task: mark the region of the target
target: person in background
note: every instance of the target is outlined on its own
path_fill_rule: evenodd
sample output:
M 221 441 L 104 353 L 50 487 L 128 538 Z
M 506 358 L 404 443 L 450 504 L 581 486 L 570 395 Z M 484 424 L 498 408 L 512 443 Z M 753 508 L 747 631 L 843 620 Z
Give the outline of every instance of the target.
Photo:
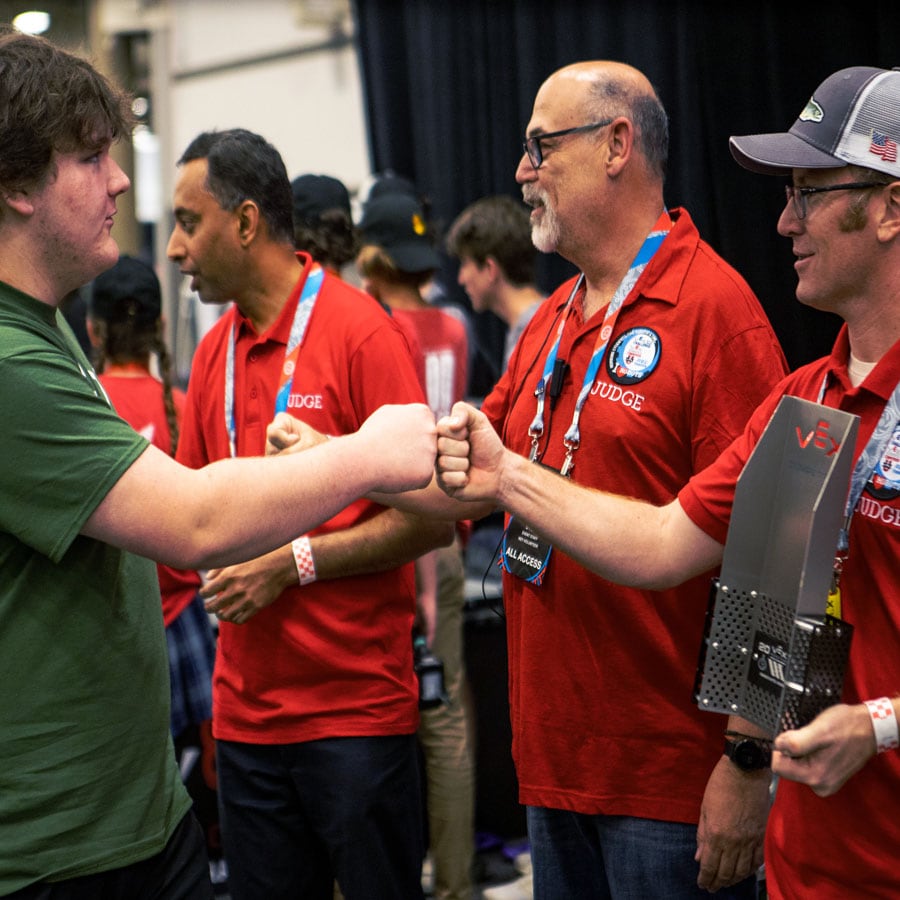
M 447 251 L 459 260 L 458 282 L 467 293 L 475 312 L 491 311 L 507 325 L 503 364 L 505 370 L 519 337 L 545 297 L 535 285 L 535 267 L 536 249 L 531 239 L 529 212 L 523 204 L 506 195 L 483 197 L 464 209 L 452 223 L 446 238 Z
M 131 99 L 84 60 L 44 40 L 3 26 L 0 31 L 0 407 L 4 416 L 0 453 L 0 715 L 0 895 L 21 900 L 97 897 L 137 900 L 213 897 L 204 843 L 175 761 L 169 724 L 168 662 L 155 560 L 186 569 L 221 566 L 269 551 L 375 489 L 404 490 L 429 483 L 434 473 L 434 417 L 423 404 L 378 410 L 357 433 L 283 459 L 228 460 L 199 472 L 180 465 L 117 415 L 59 308 L 64 298 L 115 264 L 120 252 L 112 233 L 119 198 L 131 184 L 110 154 L 111 145 L 131 131 Z
M 422 813 L 417 754 L 418 698 L 411 633 L 415 612 L 414 557 L 452 539 L 452 524 L 429 522 L 364 501 L 344 506 L 319 528 L 297 533 L 278 550 L 239 565 L 211 569 L 203 590 L 207 609 L 221 620 L 213 690 L 219 798 L 230 891 L 235 900 L 281 896 L 331 898 L 335 878 L 346 900 L 421 896 Z M 343 282 L 294 246 L 291 188 L 280 153 L 260 136 L 241 128 L 198 134 L 181 156 L 174 194 L 175 223 L 166 251 L 207 305 L 233 303 L 196 349 L 177 458 L 194 469 L 232 457 L 253 457 L 264 453 L 267 425 L 276 411 L 286 412 L 328 436 L 346 435 L 379 406 L 420 401 L 423 396 L 403 334 L 375 300 Z
M 434 249 L 435 268 L 427 280 L 420 286 L 419 293 L 428 305 L 439 309 L 459 321 L 465 327 L 468 350 L 466 395 L 472 397 L 474 392 L 480 397 L 485 393 L 484 382 L 493 385 L 500 373 L 499 347 L 495 354 L 490 347 L 482 344 L 471 308 L 459 292 L 452 291 L 440 269 L 441 259 L 437 251 L 442 244 L 442 227 L 440 218 L 434 212 L 432 201 L 426 192 L 419 190 L 410 179 L 388 171 L 375 175 L 370 185 L 361 192 L 363 197 L 360 220 L 364 217 L 368 203 L 389 196 L 403 196 L 417 204 L 421 223 L 424 227 L 424 235 Z
M 359 235 L 353 220 L 350 198 L 346 186 L 339 180 L 329 175 L 303 174 L 293 179 L 291 183 L 293 202 L 292 212 L 294 228 L 294 243 L 297 250 L 304 251 L 327 269 L 347 280 L 346 275 L 352 273 L 352 264 L 356 257 L 359 247 Z
M 87 315 L 87 304 L 83 287 L 69 293 L 60 304 L 60 310 L 76 337 L 84 354 L 90 358 L 92 351 L 91 343 L 87 333 L 86 321 Z
M 471 900 L 474 845 L 474 780 L 471 743 L 468 735 L 463 644 L 464 570 L 460 537 L 451 546 L 434 551 L 417 560 L 418 600 L 424 635 L 436 656 L 443 662 L 447 702 L 422 711 L 418 734 L 425 758 L 429 844 L 434 876 L 434 895 L 441 900 Z M 368 200 L 359 227 L 363 243 L 356 263 L 364 289 L 387 307 L 400 326 L 414 334 L 424 358 L 424 387 L 427 401 L 436 417 L 448 413 L 455 402 L 464 398 L 467 379 L 467 339 L 463 324 L 440 308 L 427 304 L 420 291 L 440 262 L 427 234 L 423 210 L 414 198 L 404 193 L 387 192 Z
M 664 503 L 729 445 L 765 394 L 786 372 L 785 360 L 768 320 L 746 282 L 702 240 L 686 209 L 666 207 L 663 192 L 668 149 L 668 116 L 647 77 L 632 67 L 612 60 L 575 63 L 552 74 L 538 89 L 516 178 L 531 212 L 532 241 L 541 252 L 557 252 L 581 270 L 539 307 L 515 347 L 506 372 L 481 408 L 507 448 L 566 476 L 565 482 Z M 690 703 L 707 604 L 710 572 L 667 592 L 623 587 L 604 580 L 541 537 L 541 516 L 508 518 L 502 553 L 514 763 L 528 824 L 534 895 L 544 898 L 640 896 L 701 897 L 714 890 L 729 898 L 754 897 L 769 798 L 769 771 L 744 771 L 722 754 L 725 730 L 753 734 L 751 724 L 703 713 Z M 594 518 L 568 522 L 572 529 L 596 527 Z
M 780 776 L 766 834 L 766 893 L 773 900 L 842 900 L 852 897 L 892 900 L 900 895 L 897 822 L 900 815 L 900 653 L 900 604 L 896 596 L 900 551 L 900 483 L 894 467 L 900 424 L 900 171 L 896 150 L 900 139 L 900 71 L 854 66 L 831 74 L 817 88 L 788 132 L 731 137 L 731 155 L 751 172 L 788 178 L 777 232 L 792 241 L 799 302 L 842 316 L 844 323 L 831 354 L 797 370 L 775 388 L 755 412 L 744 431 L 709 467 L 694 475 L 676 496 L 648 503 L 594 491 L 535 466 L 501 445 L 489 423 L 475 410 L 461 406 L 442 426 L 440 474 L 447 489 L 461 498 L 487 498 L 539 525 L 543 536 L 585 566 L 617 584 L 660 587 L 678 583 L 721 561 L 738 478 L 783 396 L 794 396 L 860 416 L 844 535 L 837 553 L 839 615 L 855 627 L 841 701 L 825 710 L 805 727 L 780 733 L 773 743 L 772 770 Z M 647 700 L 641 692 L 633 693 L 634 706 Z M 723 755 L 719 767 L 732 765 Z

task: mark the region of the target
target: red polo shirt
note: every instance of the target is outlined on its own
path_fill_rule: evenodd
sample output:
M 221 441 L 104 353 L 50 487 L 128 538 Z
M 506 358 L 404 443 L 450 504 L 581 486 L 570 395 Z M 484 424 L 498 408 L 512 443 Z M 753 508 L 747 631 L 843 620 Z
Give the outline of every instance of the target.
M 890 751 L 873 758 L 834 795 L 823 799 L 804 786 L 781 779 L 769 820 L 766 843 L 767 889 L 772 900 L 845 900 L 849 897 L 892 899 L 900 897 L 900 751 Z M 900 693 L 900 601 L 897 588 L 900 554 L 900 491 L 870 482 L 864 489 L 851 520 L 849 553 L 841 577 L 842 617 L 855 626 L 842 700 L 850 704 Z M 724 544 L 737 478 L 783 394 L 817 401 L 824 377 L 829 378 L 824 404 L 861 416 L 856 456 L 863 450 L 900 376 L 900 342 L 888 352 L 860 386 L 852 388 L 847 373 L 849 346 L 846 327 L 840 332 L 832 354 L 799 370 L 773 392 L 726 454 L 680 491 L 679 501 L 692 520 L 703 530 Z
M 409 565 L 383 573 L 318 582 L 290 588 L 243 626 L 221 622 L 214 681 L 214 731 L 217 738 L 257 743 L 288 743 L 331 737 L 413 733 L 418 725 L 417 687 L 413 668 L 411 634 L 415 605 L 413 566 Z M 287 410 L 322 433 L 337 435 L 353 432 L 382 404 L 424 401 L 405 338 L 377 301 L 326 273 L 302 345 Z M 201 341 L 194 358 L 177 458 L 195 468 L 230 455 L 225 420 L 225 361 L 233 326 L 236 330 L 234 385 L 237 454 L 243 457 L 264 453 L 266 427 L 275 414 L 275 398 L 294 312 L 310 266 L 309 256 L 299 254 L 305 269 L 280 316 L 265 334 L 259 336 L 235 306 L 227 312 Z M 342 529 L 373 515 L 381 507 L 359 500 L 319 528 L 322 533 Z
M 721 755 L 724 718 L 699 711 L 691 700 L 709 590 L 708 575 L 661 593 L 611 585 L 554 549 L 543 584 L 537 587 L 511 575 L 504 575 L 504 603 L 507 617 L 513 750 L 522 803 L 577 811 L 697 823 L 706 781 Z M 671 501 L 690 477 L 715 459 L 741 429 L 752 411 L 785 372 L 785 360 L 761 307 L 744 280 L 703 242 L 685 210 L 672 210 L 674 226 L 623 304 L 596 382 L 580 417 L 581 440 L 572 476 L 576 483 L 661 504 Z M 528 430 L 537 410 L 534 393 L 574 280 L 563 285 L 540 307 L 521 337 L 507 371 L 482 407 L 509 448 L 527 456 L 530 445 Z M 584 322 L 577 302 L 562 337 L 559 355 L 570 367 L 557 403 L 546 414 L 541 461 L 559 470 L 565 455 L 563 441 L 603 319 L 603 310 Z

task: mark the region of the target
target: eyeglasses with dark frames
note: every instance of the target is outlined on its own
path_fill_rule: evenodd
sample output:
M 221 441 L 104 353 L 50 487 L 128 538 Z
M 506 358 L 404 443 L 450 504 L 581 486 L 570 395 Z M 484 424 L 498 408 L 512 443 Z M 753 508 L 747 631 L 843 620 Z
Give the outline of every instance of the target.
M 541 133 L 528 138 L 523 142 L 523 149 L 535 171 L 542 165 L 543 157 L 541 142 L 555 138 L 596 129 L 609 125 L 614 119 L 608 119 L 601 121 L 548 133 Z
M 798 187 L 791 184 L 785 185 L 786 200 L 793 203 L 793 209 L 797 218 L 803 220 L 807 215 L 807 197 L 819 193 L 848 190 L 864 190 L 884 186 L 892 182 L 885 182 L 859 181 L 818 187 Z

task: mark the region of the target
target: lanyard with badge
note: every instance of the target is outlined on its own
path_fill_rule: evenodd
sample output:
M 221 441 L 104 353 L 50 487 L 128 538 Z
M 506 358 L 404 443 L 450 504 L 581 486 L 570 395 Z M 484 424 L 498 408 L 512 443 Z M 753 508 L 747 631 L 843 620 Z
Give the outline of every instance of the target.
M 647 236 L 609 303 L 576 401 L 572 421 L 563 438 L 566 454 L 560 474 L 568 478 L 574 467 L 574 455 L 580 446 L 580 415 L 593 387 L 602 361 L 614 330 L 618 314 L 642 273 L 661 245 L 673 225 L 668 213 L 665 209 L 651 231 Z M 505 571 L 535 585 L 540 585 L 546 572 L 553 545 L 537 535 L 533 529 L 523 521 L 511 516 L 503 537 L 501 562 Z M 547 392 L 556 368 L 560 343 L 575 299 L 584 281 L 581 273 L 567 300 L 554 342 L 549 352 L 536 390 L 537 410 L 528 432 L 531 440 L 529 460 L 539 465 L 539 442 L 544 433 L 544 417 Z
M 900 489 L 900 459 L 897 452 L 900 447 L 900 382 L 895 387 L 884 408 L 876 426 L 854 467 L 842 525 L 839 534 L 826 612 L 837 618 L 841 617 L 840 577 L 849 552 L 849 531 L 853 513 L 867 483 L 873 478 L 892 491 Z M 828 380 L 826 373 L 821 386 L 817 402 L 823 402 Z
M 318 264 L 313 264 L 307 276 L 295 312 L 285 353 L 275 405 L 275 413 L 286 411 L 300 350 L 324 277 L 324 269 Z M 227 350 L 225 377 L 225 425 L 228 436 L 230 455 L 236 457 L 236 429 L 234 408 L 235 325 L 233 325 Z

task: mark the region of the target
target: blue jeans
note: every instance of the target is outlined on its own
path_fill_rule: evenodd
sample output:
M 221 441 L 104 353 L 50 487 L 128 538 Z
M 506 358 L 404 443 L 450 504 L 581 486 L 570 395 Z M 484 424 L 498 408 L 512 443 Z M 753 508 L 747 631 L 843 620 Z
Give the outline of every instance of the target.
M 713 895 L 697 886 L 699 864 L 694 859 L 696 848 L 696 826 L 692 825 L 620 816 L 589 815 L 539 807 L 527 807 L 527 819 L 533 866 L 535 900 L 700 900 L 751 900 L 757 896 L 755 875 L 730 888 L 721 889 Z
M 218 793 L 224 852 L 229 872 L 229 891 L 233 900 L 332 900 L 335 878 L 346 900 L 414 900 L 422 897 L 421 866 L 423 855 L 422 804 L 415 735 L 335 738 L 283 745 L 259 745 L 217 740 Z

